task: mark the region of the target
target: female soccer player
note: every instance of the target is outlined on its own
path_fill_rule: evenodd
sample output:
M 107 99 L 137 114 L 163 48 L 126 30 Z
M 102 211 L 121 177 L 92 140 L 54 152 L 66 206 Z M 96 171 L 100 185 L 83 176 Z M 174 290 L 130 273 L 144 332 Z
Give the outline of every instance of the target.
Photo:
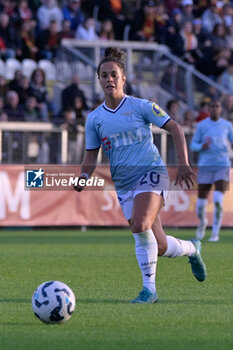
M 218 100 L 212 100 L 210 103 L 210 117 L 199 123 L 191 143 L 191 150 L 199 152 L 198 167 L 198 197 L 196 207 L 197 214 L 200 221 L 200 224 L 197 229 L 196 236 L 199 240 L 205 237 L 205 230 L 208 223 L 206 216 L 206 208 L 208 196 L 212 186 L 215 185 L 215 189 L 213 193 L 214 208 L 212 230 L 212 234 L 208 241 L 215 242 L 219 241 L 219 232 L 221 227 L 224 193 L 228 187 L 230 179 L 230 168 L 231 166 L 227 148 L 227 139 L 230 141 L 233 148 L 233 134 L 231 122 L 225 120 L 220 117 L 222 111 L 221 102 Z
M 206 274 L 206 269 L 200 254 L 201 244 L 197 239 L 190 241 L 179 240 L 171 236 L 166 236 L 161 225 L 159 213 L 166 200 L 169 188 L 169 181 L 166 168 L 153 141 L 150 127 L 151 123 L 166 130 L 172 134 L 178 155 L 179 165 L 176 180 L 176 184 L 185 184 L 190 189 L 194 184 L 194 174 L 189 165 L 188 160 L 186 144 L 182 128 L 167 115 L 157 104 L 144 99 L 140 99 L 125 95 L 124 86 L 126 79 L 125 53 L 116 48 L 107 48 L 104 56 L 100 62 L 97 71 L 98 77 L 105 96 L 105 102 L 89 114 L 86 123 L 86 153 L 82 165 L 82 173 L 79 178 L 88 179 L 96 167 L 97 157 L 101 144 L 110 161 L 111 176 L 124 214 L 130 225 L 135 239 L 136 255 L 143 279 L 143 289 L 131 303 L 155 303 L 158 299 L 155 286 L 156 263 L 158 255 L 167 257 L 188 256 L 194 276 L 200 281 L 204 281 Z M 75 189 L 80 192 L 84 188 L 79 185 Z

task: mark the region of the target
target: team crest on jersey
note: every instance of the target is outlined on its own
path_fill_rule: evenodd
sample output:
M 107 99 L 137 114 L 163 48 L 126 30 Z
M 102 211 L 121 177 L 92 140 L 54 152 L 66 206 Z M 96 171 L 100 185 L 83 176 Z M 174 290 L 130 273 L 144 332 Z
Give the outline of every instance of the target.
M 155 115 L 159 117 L 163 117 L 165 116 L 165 112 L 155 103 L 153 103 L 152 106 L 152 110 Z

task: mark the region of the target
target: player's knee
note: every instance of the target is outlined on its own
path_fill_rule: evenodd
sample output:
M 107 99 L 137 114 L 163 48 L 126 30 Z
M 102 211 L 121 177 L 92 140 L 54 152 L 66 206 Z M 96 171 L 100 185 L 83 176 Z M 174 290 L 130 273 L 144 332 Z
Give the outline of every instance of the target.
M 150 224 L 146 221 L 145 220 L 135 219 L 136 220 L 131 220 L 131 228 L 133 233 L 138 233 L 143 232 L 151 228 Z

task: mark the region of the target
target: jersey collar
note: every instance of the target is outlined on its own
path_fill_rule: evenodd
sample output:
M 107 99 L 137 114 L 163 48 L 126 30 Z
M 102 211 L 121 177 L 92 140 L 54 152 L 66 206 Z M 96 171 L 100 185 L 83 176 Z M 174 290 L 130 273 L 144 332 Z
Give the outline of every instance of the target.
M 112 108 L 107 107 L 105 101 L 103 103 L 103 108 L 109 112 L 112 113 L 116 113 L 122 106 L 125 102 L 127 98 L 127 96 L 126 94 L 120 103 L 115 109 L 110 109 Z

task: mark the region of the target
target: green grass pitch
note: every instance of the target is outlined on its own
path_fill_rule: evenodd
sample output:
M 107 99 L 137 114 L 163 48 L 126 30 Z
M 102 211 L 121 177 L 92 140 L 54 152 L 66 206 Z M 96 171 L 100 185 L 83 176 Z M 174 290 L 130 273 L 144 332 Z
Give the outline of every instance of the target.
M 184 257 L 173 259 L 159 258 L 157 269 L 157 289 L 160 301 L 156 304 L 144 305 L 133 305 L 128 302 L 137 295 L 141 288 L 141 276 L 134 252 L 134 240 L 128 229 L 90 230 L 83 232 L 76 230 L 0 230 L 0 350 L 62 350 L 99 350 L 122 349 L 191 350 L 196 349 L 227 350 L 233 348 L 232 326 L 233 322 L 233 276 L 232 272 L 233 260 L 233 230 L 222 230 L 221 239 L 218 243 L 210 243 L 205 239 L 202 246 L 202 254 L 207 267 L 208 276 L 206 282 L 200 283 L 193 277 L 188 259 Z M 76 309 L 71 319 L 62 325 L 44 325 L 33 314 L 31 306 L 31 297 L 38 284 L 49 280 L 59 280 L 69 285 L 75 293 L 77 301 Z M 167 229 L 167 233 L 187 240 L 194 236 L 196 231 L 180 229 L 175 230 Z

